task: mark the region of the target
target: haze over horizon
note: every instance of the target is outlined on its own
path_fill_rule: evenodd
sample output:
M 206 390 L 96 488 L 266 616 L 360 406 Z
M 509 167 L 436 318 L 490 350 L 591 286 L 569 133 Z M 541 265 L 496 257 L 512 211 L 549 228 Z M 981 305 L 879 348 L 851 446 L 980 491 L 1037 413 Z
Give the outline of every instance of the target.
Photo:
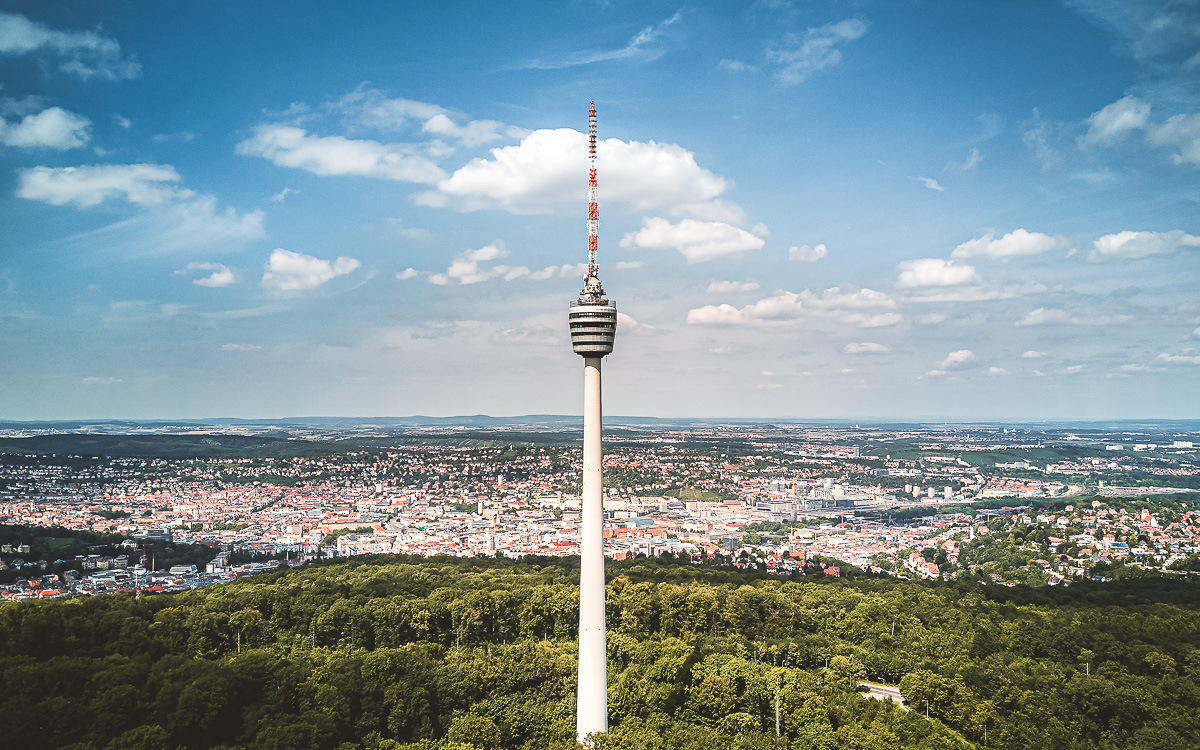
M 5 0 L 0 30 L 0 420 L 269 418 L 305 414 L 579 414 L 580 373 L 566 333 L 566 303 L 578 294 L 585 256 L 587 102 L 599 109 L 600 275 L 622 314 L 617 346 L 605 369 L 606 413 L 681 417 L 1080 420 L 1200 418 L 1200 7 L 1193 3 L 1101 0 L 962 4 L 950 2 L 691 3 L 435 4 L 259 2 L 252 5 Z

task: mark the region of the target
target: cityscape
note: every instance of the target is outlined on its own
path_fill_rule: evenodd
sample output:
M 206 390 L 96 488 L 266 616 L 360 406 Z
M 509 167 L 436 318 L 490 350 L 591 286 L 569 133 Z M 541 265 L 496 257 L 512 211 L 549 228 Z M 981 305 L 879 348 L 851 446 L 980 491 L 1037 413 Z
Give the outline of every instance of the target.
M 1192 506 L 1200 489 L 1200 433 L 1155 425 L 1129 425 L 1125 429 L 946 426 L 882 427 L 699 423 L 658 426 L 618 423 L 605 436 L 605 557 L 616 560 L 663 556 L 760 568 L 778 576 L 814 571 L 840 576 L 842 567 L 877 575 L 942 580 L 965 578 L 998 585 L 1067 585 L 1085 578 L 1111 579 L 1114 564 L 1124 573 L 1200 574 L 1200 526 Z M 355 425 L 242 425 L 237 432 L 245 439 L 273 436 L 247 448 L 257 455 L 180 459 L 90 455 L 79 438 L 93 438 L 92 450 L 129 450 L 101 424 L 71 435 L 55 434 L 53 426 L 9 425 L 0 434 L 0 523 L 123 535 L 130 540 L 122 555 L 35 560 L 17 547 L 0 548 L 0 559 L 13 580 L 4 584 L 4 598 L 19 599 L 142 590 L 179 590 L 311 560 L 370 554 L 569 557 L 579 555 L 580 457 L 574 430 L 517 421 L 492 429 Z M 155 569 L 137 541 L 156 538 L 208 548 L 211 560 L 192 571 Z M 159 438 L 162 451 L 181 436 L 177 427 L 146 427 L 132 434 Z M 228 428 L 195 424 L 184 434 L 190 442 L 228 433 Z M 307 455 L 286 455 L 294 441 L 303 440 Z M 377 447 L 347 450 L 346 443 Z
M 43 750 L 1192 750 L 1200 746 L 1200 228 L 1200 3 L 1195 0 L 800 0 L 504 3 L 5 1 L 0 11 L 0 720 L 8 746 Z

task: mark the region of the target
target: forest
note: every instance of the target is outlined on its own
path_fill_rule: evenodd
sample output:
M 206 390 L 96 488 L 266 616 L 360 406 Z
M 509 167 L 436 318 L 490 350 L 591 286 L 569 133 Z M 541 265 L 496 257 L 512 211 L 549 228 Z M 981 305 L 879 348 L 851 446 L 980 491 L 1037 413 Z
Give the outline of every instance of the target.
M 609 564 L 607 596 L 610 730 L 593 747 L 633 750 L 967 748 L 984 747 L 1047 750 L 1196 748 L 1200 737 L 1200 588 L 1191 582 L 1159 579 L 1039 589 L 883 579 L 781 578 L 672 560 L 637 559 Z M 0 604 L 0 717 L 7 747 L 100 750 L 171 748 L 374 750 L 565 750 L 573 747 L 578 571 L 573 559 L 417 558 L 382 556 L 306 565 L 175 595 L 137 597 L 126 595 Z M 873 699 L 855 689 L 861 680 L 898 684 L 908 706 Z

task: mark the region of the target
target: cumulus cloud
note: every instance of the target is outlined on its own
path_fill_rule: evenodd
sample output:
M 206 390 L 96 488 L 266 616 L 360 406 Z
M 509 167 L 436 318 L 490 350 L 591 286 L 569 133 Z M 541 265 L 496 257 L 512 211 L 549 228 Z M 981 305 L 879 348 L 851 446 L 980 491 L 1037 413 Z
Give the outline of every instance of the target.
M 954 258 L 985 257 L 1003 260 L 1018 257 L 1036 255 L 1067 244 L 1065 238 L 1028 231 L 1024 229 L 1017 229 L 995 240 L 995 232 L 990 230 L 980 237 L 963 243 L 957 246 L 950 256 Z
M 288 125 L 266 124 L 255 127 L 253 136 L 240 142 L 236 148 L 238 154 L 267 158 L 277 165 L 301 169 L 320 176 L 351 175 L 432 185 L 445 178 L 446 174 L 436 163 L 417 152 L 415 147 L 404 144 L 386 144 L 366 139 L 350 139 L 340 136 L 319 136 L 307 133 L 304 129 Z
M 1002 367 L 992 366 L 988 368 L 987 374 L 991 376 L 999 376 L 1008 375 L 1009 371 Z
M 163 203 L 178 194 L 172 184 L 180 180 L 179 174 L 170 165 L 144 164 L 125 165 L 101 165 L 57 168 L 37 167 L 18 171 L 19 183 L 16 196 L 56 205 L 71 204 L 81 208 L 94 207 L 110 197 L 123 198 L 133 204 L 144 206 Z
M 804 262 L 814 262 L 827 257 L 828 253 L 827 248 L 825 244 L 819 244 L 815 246 L 810 246 L 806 244 L 799 246 L 792 246 L 789 250 L 789 260 Z
M 717 294 L 727 294 L 752 291 L 759 289 L 759 284 L 756 282 L 721 281 L 713 280 L 707 288 L 707 292 Z
M 1169 255 L 1181 250 L 1200 247 L 1200 236 L 1188 235 L 1180 229 L 1166 232 L 1126 231 L 1106 235 L 1094 241 L 1094 249 L 1089 255 L 1089 260 L 1094 261 L 1129 259 L 1138 259 L 1158 255 Z
M 921 182 L 929 189 L 940 192 L 945 189 L 936 179 L 927 177 L 918 176 L 913 178 L 914 179 Z
M 684 255 L 688 263 L 704 262 L 740 256 L 763 247 L 765 243 L 763 239 L 737 227 L 721 222 L 684 219 L 673 225 L 666 219 L 654 217 L 644 219 L 640 230 L 626 234 L 620 242 L 620 246 L 627 249 L 635 247 L 658 250 L 675 249 Z
M 875 313 L 875 309 L 895 307 L 895 301 L 888 295 L 874 290 L 851 287 L 832 287 L 818 294 L 807 290 L 797 293 L 783 291 L 741 308 L 727 304 L 703 306 L 688 311 L 687 323 L 695 325 L 760 325 L 781 324 L 794 321 L 806 313 L 865 328 L 884 327 L 897 324 L 903 318 L 896 312 Z
M 1200 365 L 1200 355 L 1186 353 L 1182 354 L 1160 353 L 1156 359 L 1160 361 L 1173 364 L 1187 364 Z
M 1135 130 L 1144 129 L 1148 123 L 1151 107 L 1148 102 L 1133 96 L 1128 96 L 1106 106 L 1093 114 L 1086 121 L 1089 127 L 1088 131 L 1078 139 L 1079 145 L 1084 148 L 1092 146 L 1114 146 L 1127 138 L 1129 134 Z
M 901 270 L 896 286 L 903 288 L 942 287 L 977 283 L 981 280 L 973 266 L 956 264 L 952 261 L 934 258 L 905 261 L 897 266 Z
M 807 29 L 803 35 L 790 35 L 779 48 L 766 50 L 767 60 L 780 66 L 776 73 L 776 78 L 787 86 L 801 83 L 818 71 L 835 66 L 843 59 L 839 47 L 859 38 L 866 32 L 868 24 L 861 19 L 847 19 L 839 22 Z
M 939 364 L 939 369 L 947 371 L 965 368 L 975 361 L 976 356 L 972 350 L 965 349 L 961 349 L 950 352 L 944 360 Z
M 407 280 L 418 276 L 422 273 L 410 267 L 396 274 L 396 278 L 402 280 Z
M 232 208 L 219 209 L 215 197 L 179 187 L 180 176 L 171 165 L 143 164 L 50 168 L 41 166 L 18 171 L 17 196 L 54 205 L 70 205 L 80 208 L 91 208 L 111 199 L 124 201 L 144 209 L 139 215 L 97 231 L 106 233 L 125 232 L 133 238 L 121 242 L 130 247 L 140 246 L 152 251 L 172 250 L 211 243 L 257 238 L 263 235 L 261 210 L 240 215 Z
M 859 342 L 857 343 L 847 343 L 844 349 L 845 353 L 853 354 L 885 353 L 889 351 L 888 347 L 874 342 Z
M 1079 316 L 1062 309 L 1041 307 L 1030 311 L 1013 325 L 1020 327 L 1029 326 L 1069 324 L 1074 325 L 1108 325 L 1128 322 L 1134 318 L 1130 315 L 1118 315 L 1114 316 L 1096 315 L 1087 315 Z
M 15 122 L 10 122 L 6 119 L 0 119 L 0 144 L 13 147 L 33 148 L 38 147 L 65 150 L 83 146 L 89 141 L 91 122 L 87 118 L 58 107 L 52 107 L 34 114 L 30 114 Z
M 208 275 L 193 280 L 193 284 L 205 287 L 216 288 L 228 286 L 235 282 L 235 276 L 231 269 L 223 264 L 208 262 L 192 262 L 182 269 L 175 271 L 176 275 L 192 273 L 199 271 L 208 273 Z
M 572 129 L 542 129 L 528 134 L 517 144 L 491 149 L 489 158 L 474 159 L 437 184 L 436 190 L 420 194 L 416 202 L 429 206 L 449 206 L 463 211 L 499 209 L 518 214 L 548 213 L 563 202 L 578 203 L 586 199 L 586 180 L 579 179 L 587 170 L 587 135 Z M 736 220 L 742 209 L 716 200 L 730 185 L 726 180 L 697 165 L 694 154 L 677 145 L 609 139 L 598 141 L 597 151 L 604 164 L 602 183 L 604 205 L 620 204 L 639 212 L 663 207 L 684 215 L 717 220 Z
M 113 80 L 137 77 L 142 70 L 136 60 L 122 52 L 117 41 L 93 31 L 67 31 L 55 29 L 16 13 L 0 11 L 0 54 L 15 55 L 31 54 L 57 61 L 59 71 L 86 80 L 96 77 Z
M 530 270 L 525 266 L 513 267 L 502 265 L 493 265 L 486 267 L 480 265 L 506 257 L 509 254 L 502 241 L 498 240 L 490 244 L 477 249 L 468 249 L 454 258 L 445 272 L 431 275 L 430 282 L 439 285 L 445 285 L 453 279 L 464 285 L 477 283 L 494 278 L 502 278 L 510 280 L 531 274 Z
M 359 260 L 341 255 L 333 261 L 324 260 L 313 256 L 276 248 L 267 261 L 261 283 L 264 289 L 281 292 L 310 290 L 319 286 L 336 277 L 350 273 L 361 266 Z
M 1028 350 L 1019 355 L 1024 359 L 1037 359 L 1044 358 L 1047 354 L 1044 352 L 1033 350 Z
M 1172 161 L 1177 164 L 1188 163 L 1200 169 L 1200 112 L 1188 115 L 1175 115 L 1160 125 L 1150 125 L 1147 132 L 1147 141 L 1154 146 L 1173 149 Z

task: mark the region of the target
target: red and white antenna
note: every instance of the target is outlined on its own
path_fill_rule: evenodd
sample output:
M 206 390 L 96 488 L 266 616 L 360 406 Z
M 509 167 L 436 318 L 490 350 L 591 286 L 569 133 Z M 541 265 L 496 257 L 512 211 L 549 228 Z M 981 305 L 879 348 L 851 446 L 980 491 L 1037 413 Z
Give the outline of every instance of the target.
M 598 241 L 598 191 L 596 161 L 596 112 L 595 101 L 590 103 L 589 120 L 589 170 L 588 193 L 588 277 L 598 277 L 597 259 Z

